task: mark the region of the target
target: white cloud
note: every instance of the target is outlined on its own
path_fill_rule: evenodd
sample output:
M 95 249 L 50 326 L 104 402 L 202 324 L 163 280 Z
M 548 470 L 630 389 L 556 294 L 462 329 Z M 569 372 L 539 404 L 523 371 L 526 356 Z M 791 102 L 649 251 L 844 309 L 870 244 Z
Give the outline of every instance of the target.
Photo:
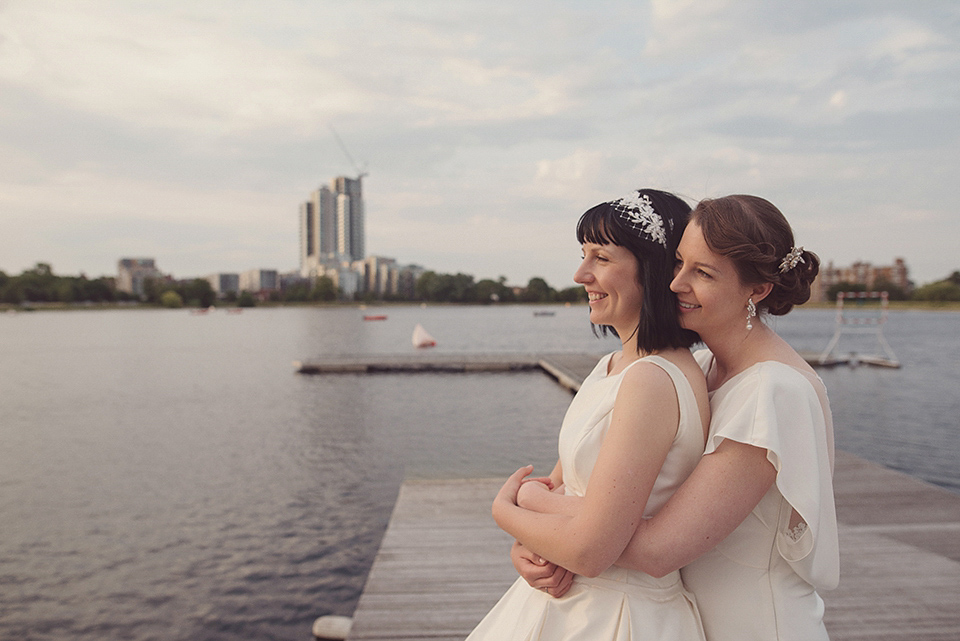
M 218 21 L 184 17 L 157 10 L 138 12 L 127 3 L 93 2 L 66 5 L 54 3 L 12 3 L 7 11 L 9 20 L 2 32 L 4 57 L 11 62 L 0 66 L 0 79 L 41 94 L 68 108 L 100 114 L 140 126 L 167 128 L 207 135 L 287 125 L 309 130 L 316 118 L 359 109 L 363 97 L 328 68 L 309 64 L 302 52 L 268 47 L 251 34 L 235 33 Z
M 578 149 L 572 153 L 560 158 L 539 160 L 536 165 L 536 174 L 530 188 L 530 192 L 541 198 L 556 200 L 562 199 L 569 200 L 591 190 L 606 172 L 607 158 L 603 152 Z
M 539 274 L 552 283 L 570 282 L 564 247 L 582 210 L 643 184 L 668 189 L 690 198 L 753 191 L 782 206 L 807 242 L 838 263 L 866 257 L 883 261 L 899 254 L 924 266 L 917 279 L 932 279 L 956 269 L 954 205 L 960 200 L 960 109 L 954 92 L 960 73 L 958 10 L 947 0 L 906 5 L 890 0 L 836 2 L 693 0 L 609 3 L 406 0 L 330 3 L 294 0 L 260 3 L 89 0 L 37 2 L 0 3 L 0 270 L 17 271 L 43 259 L 66 271 L 111 271 L 124 246 L 150 252 L 179 275 L 270 265 L 287 270 L 297 265 L 297 203 L 335 175 L 356 171 L 327 127 L 334 125 L 358 164 L 367 164 L 367 249 L 437 269 L 506 277 L 517 283 Z
M 729 0 L 650 0 L 651 25 L 644 53 L 655 58 L 689 58 L 717 51 L 719 44 L 735 30 L 747 25 L 739 19 L 754 13 L 749 9 L 754 2 Z
M 830 106 L 837 109 L 841 109 L 847 105 L 848 99 L 847 92 L 840 90 L 836 90 L 830 97 L 829 102 L 828 100 Z

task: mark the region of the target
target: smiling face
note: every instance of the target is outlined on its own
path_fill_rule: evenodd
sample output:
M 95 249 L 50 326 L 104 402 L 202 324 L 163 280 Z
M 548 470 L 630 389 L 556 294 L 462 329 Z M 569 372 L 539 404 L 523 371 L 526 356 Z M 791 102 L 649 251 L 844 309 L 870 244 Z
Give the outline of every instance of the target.
M 713 252 L 707 244 L 699 225 L 692 221 L 686 228 L 678 247 L 675 276 L 669 287 L 677 294 L 681 326 L 685 328 L 698 332 L 706 343 L 712 336 L 737 331 L 745 331 L 747 299 L 754 295 L 757 303 L 755 288 L 742 283 L 733 262 L 728 258 Z
M 633 335 L 638 324 L 642 305 L 643 294 L 638 275 L 638 260 L 629 249 L 611 243 L 601 244 L 587 242 L 582 245 L 583 253 L 583 261 L 574 276 L 575 282 L 584 286 L 589 298 L 591 322 L 597 325 L 605 325 L 613 327 L 622 339 Z

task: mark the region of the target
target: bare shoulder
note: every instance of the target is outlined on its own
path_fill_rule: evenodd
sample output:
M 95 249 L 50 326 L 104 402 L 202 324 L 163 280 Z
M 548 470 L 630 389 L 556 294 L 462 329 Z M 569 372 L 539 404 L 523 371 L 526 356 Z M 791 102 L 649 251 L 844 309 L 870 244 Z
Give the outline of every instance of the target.
M 774 334 L 775 339 L 770 346 L 770 350 L 769 357 L 761 360 L 768 360 L 777 361 L 804 372 L 812 375 L 816 375 L 815 371 L 809 363 L 794 349 L 782 338 Z
M 706 379 L 700 366 L 689 349 L 680 348 L 660 352 L 659 356 L 670 362 L 679 368 L 689 382 L 695 393 L 699 394 L 701 393 L 706 394 Z
M 628 389 L 634 396 L 648 399 L 668 399 L 677 400 L 678 394 L 672 377 L 663 367 L 653 361 L 641 361 L 630 367 L 624 374 L 621 390 Z M 702 371 L 689 350 L 683 349 L 661 351 L 657 355 L 676 366 L 688 381 L 697 398 L 706 399 L 706 382 Z
M 661 428 L 668 431 L 677 427 L 680 406 L 678 392 L 670 375 L 662 366 L 650 361 L 641 361 L 631 365 L 624 373 L 616 398 L 614 409 L 615 415 L 634 417 L 630 423 L 644 426 L 642 431 L 654 430 L 659 432 Z
M 706 378 L 700 365 L 689 349 L 679 348 L 661 353 L 661 356 L 677 366 L 686 378 L 694 395 L 698 408 L 704 439 L 706 439 L 709 429 L 711 411 Z
M 624 372 L 621 389 L 625 387 L 630 389 L 632 393 L 637 392 L 645 393 L 662 394 L 669 388 L 673 388 L 673 383 L 669 374 L 661 366 L 649 361 L 639 361 Z

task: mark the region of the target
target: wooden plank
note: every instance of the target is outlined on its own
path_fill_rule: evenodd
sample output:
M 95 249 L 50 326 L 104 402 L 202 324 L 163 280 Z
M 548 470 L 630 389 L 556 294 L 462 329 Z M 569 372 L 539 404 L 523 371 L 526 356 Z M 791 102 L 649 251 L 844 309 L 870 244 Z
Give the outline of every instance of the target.
M 293 365 L 296 372 L 302 374 L 375 373 L 433 372 L 518 371 L 539 369 L 539 357 L 531 354 L 465 354 L 422 352 L 408 354 L 336 355 L 304 362 L 296 360 Z
M 960 525 L 960 497 L 842 452 L 838 457 L 837 478 L 838 516 L 841 522 L 842 581 L 839 589 L 825 593 L 827 627 L 834 641 L 943 641 L 960 639 L 960 561 L 955 556 Z M 402 487 L 393 515 L 356 612 L 351 640 L 463 639 L 517 577 L 508 558 L 511 539 L 494 525 L 488 508 L 502 480 L 473 480 L 406 482 Z M 885 509 L 877 511 L 855 499 L 865 483 L 875 500 L 887 494 Z M 905 518 L 923 517 L 910 523 Z
M 355 373 L 452 372 L 495 371 L 512 371 L 540 369 L 552 376 L 562 385 L 576 391 L 580 383 L 597 363 L 599 355 L 578 353 L 537 355 L 531 354 L 462 354 L 417 351 L 412 353 L 392 354 L 376 354 L 332 355 L 307 361 L 294 361 L 293 365 L 296 372 L 305 375 Z M 804 358 L 813 365 L 829 367 L 849 362 L 842 359 L 834 359 L 825 362 L 819 361 L 819 355 L 803 354 Z M 869 358 L 863 356 L 862 361 L 868 364 Z
M 597 355 L 571 354 L 544 355 L 539 361 L 539 365 L 544 371 L 555 379 L 561 385 L 574 392 L 578 390 L 582 381 L 596 366 L 598 359 Z
M 405 482 L 401 488 L 392 517 L 354 617 L 350 640 L 411 639 L 463 639 L 517 577 L 507 556 L 512 540 L 492 523 L 489 507 L 502 481 L 497 479 Z
M 944 641 L 960 639 L 960 562 L 872 531 L 861 531 L 857 527 L 841 524 L 841 586 L 836 590 L 823 594 L 826 605 L 825 622 L 833 641 L 897 640 L 902 641 Z

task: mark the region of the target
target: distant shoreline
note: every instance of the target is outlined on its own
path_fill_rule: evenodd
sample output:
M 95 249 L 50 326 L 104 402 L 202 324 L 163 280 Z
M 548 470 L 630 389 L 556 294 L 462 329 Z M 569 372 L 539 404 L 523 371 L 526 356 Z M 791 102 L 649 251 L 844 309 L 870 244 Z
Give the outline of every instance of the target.
M 960 301 L 948 301 L 944 302 L 932 301 L 889 301 L 888 306 L 889 310 L 894 311 L 903 311 L 907 310 L 916 311 L 960 311 Z M 798 307 L 798 309 L 836 309 L 836 302 L 811 302 Z M 847 303 L 846 309 L 856 309 L 856 303 Z M 875 303 L 864 306 L 878 308 L 879 304 Z
M 519 301 L 489 304 L 469 303 L 406 301 L 342 302 L 334 302 L 317 303 L 279 303 L 275 302 L 259 303 L 254 307 L 240 307 L 234 304 L 214 305 L 217 310 L 233 309 L 282 308 L 356 308 L 405 307 L 426 305 L 431 307 L 446 306 L 474 306 L 478 307 L 501 306 L 551 307 L 568 305 L 563 302 L 536 303 Z M 84 303 L 38 302 L 37 303 L 13 304 L 0 303 L 0 313 L 22 313 L 40 311 L 132 310 L 172 310 L 164 307 L 142 303 L 119 302 L 109 303 Z M 890 311 L 960 311 L 960 302 L 954 301 L 945 302 L 923 301 L 889 301 Z M 832 302 L 811 302 L 798 307 L 797 309 L 834 309 L 837 305 Z M 184 306 L 173 310 L 186 311 L 195 311 L 202 308 Z M 582 307 L 587 304 L 577 302 L 568 304 Z M 874 304 L 869 307 L 878 307 Z

